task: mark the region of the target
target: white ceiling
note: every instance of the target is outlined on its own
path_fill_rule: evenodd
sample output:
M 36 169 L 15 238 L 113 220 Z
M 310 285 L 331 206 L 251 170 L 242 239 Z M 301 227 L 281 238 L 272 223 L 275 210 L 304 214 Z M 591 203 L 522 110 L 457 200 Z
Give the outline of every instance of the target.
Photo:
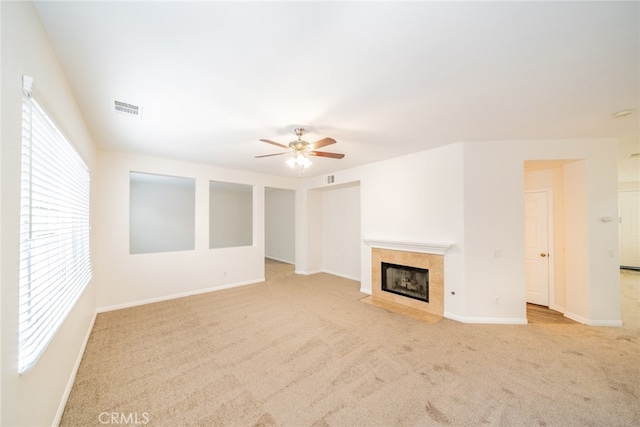
M 621 176 L 640 174 L 640 161 L 623 159 L 628 153 L 640 151 L 639 135 L 640 59 L 640 2 L 207 2 L 45 2 L 36 2 L 36 7 L 96 142 L 103 147 L 199 162 L 217 166 L 279 175 L 296 176 L 279 156 L 254 160 L 255 155 L 279 152 L 278 148 L 258 141 L 265 137 L 285 144 L 294 139 L 293 128 L 302 124 L 312 129 L 304 138 L 311 142 L 329 135 L 339 142 L 324 149 L 347 154 L 343 160 L 315 158 L 308 175 L 317 175 L 460 141 L 572 138 L 620 138 Z M 141 120 L 114 113 L 114 99 L 142 106 Z M 633 108 L 637 113 L 625 118 L 613 119 L 613 112 Z

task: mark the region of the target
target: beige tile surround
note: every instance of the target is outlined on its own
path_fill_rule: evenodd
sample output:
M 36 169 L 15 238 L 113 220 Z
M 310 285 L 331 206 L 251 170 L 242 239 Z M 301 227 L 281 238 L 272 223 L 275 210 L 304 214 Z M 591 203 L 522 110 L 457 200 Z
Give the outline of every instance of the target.
M 442 255 L 376 248 L 372 248 L 372 304 L 381 305 L 386 302 L 396 306 L 403 306 L 409 308 L 411 312 L 418 311 L 438 316 L 442 316 L 444 312 L 444 256 Z M 429 273 L 429 303 L 387 292 L 381 290 L 381 262 L 390 263 L 428 269 Z

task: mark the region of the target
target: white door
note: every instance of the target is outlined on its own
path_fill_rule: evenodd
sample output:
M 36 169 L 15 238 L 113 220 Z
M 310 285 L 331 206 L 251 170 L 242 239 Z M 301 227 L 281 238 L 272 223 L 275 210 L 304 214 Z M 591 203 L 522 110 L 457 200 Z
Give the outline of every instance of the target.
M 640 191 L 631 191 L 627 192 L 619 192 L 620 225 L 619 229 L 620 253 L 620 265 L 628 267 L 640 267 Z
M 548 211 L 549 201 L 547 192 L 526 192 L 525 197 L 525 233 L 526 255 L 526 296 L 527 302 L 549 307 L 549 222 Z

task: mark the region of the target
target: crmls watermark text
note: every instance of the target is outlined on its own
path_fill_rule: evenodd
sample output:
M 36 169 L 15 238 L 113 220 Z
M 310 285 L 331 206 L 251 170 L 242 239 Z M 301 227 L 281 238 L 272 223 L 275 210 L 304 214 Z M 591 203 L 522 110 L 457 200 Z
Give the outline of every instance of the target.
M 148 412 L 136 413 L 138 412 L 102 412 L 98 415 L 98 419 L 101 424 L 126 425 L 146 425 L 150 421 Z

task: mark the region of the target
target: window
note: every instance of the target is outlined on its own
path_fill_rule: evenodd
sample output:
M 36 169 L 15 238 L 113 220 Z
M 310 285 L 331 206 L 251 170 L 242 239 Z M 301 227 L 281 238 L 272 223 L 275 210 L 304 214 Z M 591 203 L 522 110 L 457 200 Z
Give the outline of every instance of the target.
M 91 278 L 89 208 L 90 172 L 69 142 L 31 94 L 29 78 L 25 76 L 25 95 L 23 96 L 20 237 L 19 318 L 19 352 L 18 369 L 21 374 L 34 366 L 70 312 Z

